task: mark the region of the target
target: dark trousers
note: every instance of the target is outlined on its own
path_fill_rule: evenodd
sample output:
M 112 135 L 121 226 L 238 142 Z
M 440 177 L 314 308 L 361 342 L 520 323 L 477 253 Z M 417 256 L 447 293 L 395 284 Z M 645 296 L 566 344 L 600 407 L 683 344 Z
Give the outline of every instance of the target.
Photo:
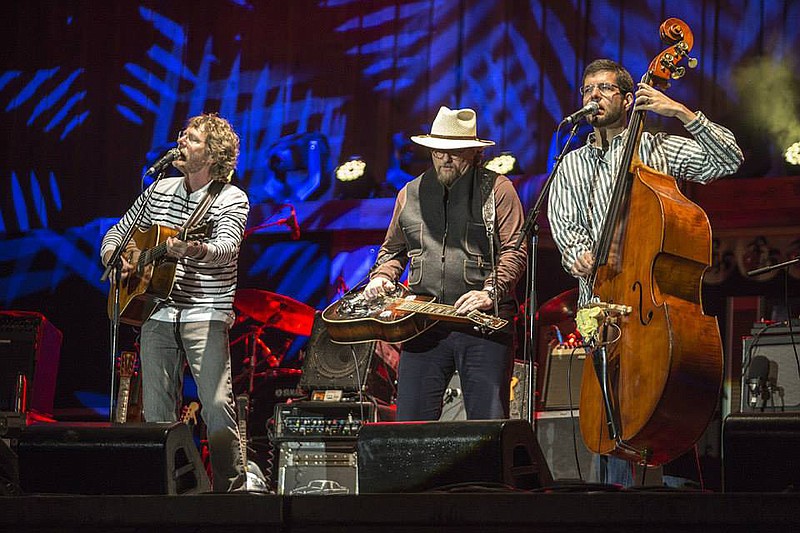
M 513 365 L 510 336 L 501 334 L 485 337 L 467 332 L 438 329 L 436 327 L 405 343 L 400 359 L 398 370 L 397 416 L 400 421 L 421 420 L 436 420 L 440 417 L 444 392 L 454 372 L 459 371 L 467 419 L 493 419 L 508 418 L 510 390 L 510 381 Z

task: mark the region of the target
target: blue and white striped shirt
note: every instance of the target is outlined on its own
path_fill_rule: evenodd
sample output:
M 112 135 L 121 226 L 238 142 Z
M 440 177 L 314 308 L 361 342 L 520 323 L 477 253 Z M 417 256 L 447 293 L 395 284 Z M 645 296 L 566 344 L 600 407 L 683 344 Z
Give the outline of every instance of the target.
M 593 145 L 594 134 L 590 135 L 586 144 L 566 155 L 556 173 L 549 196 L 548 214 L 552 235 L 561 254 L 563 267 L 569 272 L 578 257 L 586 252 L 592 252 L 601 233 L 628 132 L 627 128 L 612 139 L 606 152 Z M 735 172 L 743 160 L 743 155 L 731 131 L 709 120 L 701 112 L 697 112 L 697 118 L 684 126 L 693 138 L 663 134 L 642 133 L 639 148 L 639 157 L 644 164 L 656 170 L 679 179 L 707 183 Z M 592 289 L 585 278 L 579 278 L 579 306 L 590 300 Z
M 182 315 L 182 321 L 221 319 L 229 323 L 233 322 L 233 303 L 237 282 L 237 267 L 239 250 L 249 211 L 249 202 L 245 192 L 233 185 L 226 184 L 199 223 L 213 222 L 213 229 L 210 240 L 206 242 L 207 252 L 205 256 L 198 259 L 186 257 L 177 261 L 175 280 L 172 291 L 166 303 L 167 308 L 157 312 L 152 318 L 170 321 L 169 308 L 189 310 L 195 313 L 195 317 Z M 156 224 L 172 228 L 182 227 L 205 195 L 210 183 L 189 195 L 182 176 L 162 179 L 149 186 L 155 188 L 138 227 L 143 231 Z M 100 249 L 101 257 L 118 245 L 144 199 L 144 193 L 104 237 Z

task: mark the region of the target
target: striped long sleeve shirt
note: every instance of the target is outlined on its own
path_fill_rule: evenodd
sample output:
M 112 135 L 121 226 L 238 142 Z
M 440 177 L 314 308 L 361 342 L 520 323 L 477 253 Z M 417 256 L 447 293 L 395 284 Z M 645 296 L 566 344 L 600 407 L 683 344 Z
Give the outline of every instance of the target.
M 591 252 L 601 233 L 628 131 L 627 129 L 611 140 L 609 149 L 605 152 L 593 144 L 595 134 L 590 134 L 587 144 L 567 154 L 556 172 L 549 196 L 548 214 L 552 235 L 561 254 L 563 267 L 569 272 L 578 257 L 586 252 Z M 743 160 L 743 155 L 732 133 L 728 129 L 712 122 L 699 111 L 696 119 L 684 125 L 693 138 L 657 133 L 642 132 L 638 155 L 645 165 L 679 179 L 707 183 L 735 172 Z M 579 278 L 579 306 L 590 300 L 592 289 L 585 278 Z
M 233 185 L 226 184 L 198 225 L 211 221 L 213 228 L 211 236 L 206 242 L 207 251 L 204 257 L 196 259 L 186 257 L 177 261 L 175 281 L 170 297 L 151 318 L 170 321 L 176 309 L 191 310 L 188 314 L 182 312 L 181 319 L 185 321 L 215 319 L 222 319 L 230 324 L 233 320 L 233 303 L 237 282 L 237 267 L 239 250 L 249 211 L 249 202 L 245 192 Z M 205 195 L 210 183 L 189 195 L 182 177 L 160 179 L 149 187 L 155 189 L 145 209 L 138 228 L 144 231 L 156 224 L 172 228 L 182 227 Z M 142 194 L 116 225 L 111 227 L 104 237 L 101 246 L 101 257 L 120 243 L 146 195 Z

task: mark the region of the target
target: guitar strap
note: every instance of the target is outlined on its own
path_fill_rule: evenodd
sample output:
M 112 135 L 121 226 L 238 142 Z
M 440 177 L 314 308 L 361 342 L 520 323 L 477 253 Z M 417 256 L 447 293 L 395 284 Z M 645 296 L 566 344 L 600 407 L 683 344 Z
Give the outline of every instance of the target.
M 213 180 L 207 189 L 206 193 L 184 225 L 183 229 L 193 228 L 198 225 L 213 203 L 225 185 L 225 182 L 217 180 Z
M 496 180 L 497 174 L 489 171 L 482 167 L 477 167 L 476 171 L 479 175 L 482 203 L 482 214 L 488 240 L 491 260 L 491 271 L 492 287 L 497 291 L 497 270 L 496 249 L 499 248 L 499 240 L 497 237 L 495 229 L 496 215 L 496 210 L 494 186 Z M 499 314 L 497 292 L 493 299 L 495 316 Z

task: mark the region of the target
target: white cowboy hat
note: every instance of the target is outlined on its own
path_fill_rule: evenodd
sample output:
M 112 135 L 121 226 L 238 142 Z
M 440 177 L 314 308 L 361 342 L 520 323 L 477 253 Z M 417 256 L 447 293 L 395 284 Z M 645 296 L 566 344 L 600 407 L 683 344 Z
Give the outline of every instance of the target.
M 452 110 L 443 105 L 433 122 L 430 134 L 412 136 L 411 141 L 431 149 L 447 150 L 490 146 L 496 144 L 492 141 L 479 139 L 476 134 L 476 114 L 474 110 L 468 108 Z

